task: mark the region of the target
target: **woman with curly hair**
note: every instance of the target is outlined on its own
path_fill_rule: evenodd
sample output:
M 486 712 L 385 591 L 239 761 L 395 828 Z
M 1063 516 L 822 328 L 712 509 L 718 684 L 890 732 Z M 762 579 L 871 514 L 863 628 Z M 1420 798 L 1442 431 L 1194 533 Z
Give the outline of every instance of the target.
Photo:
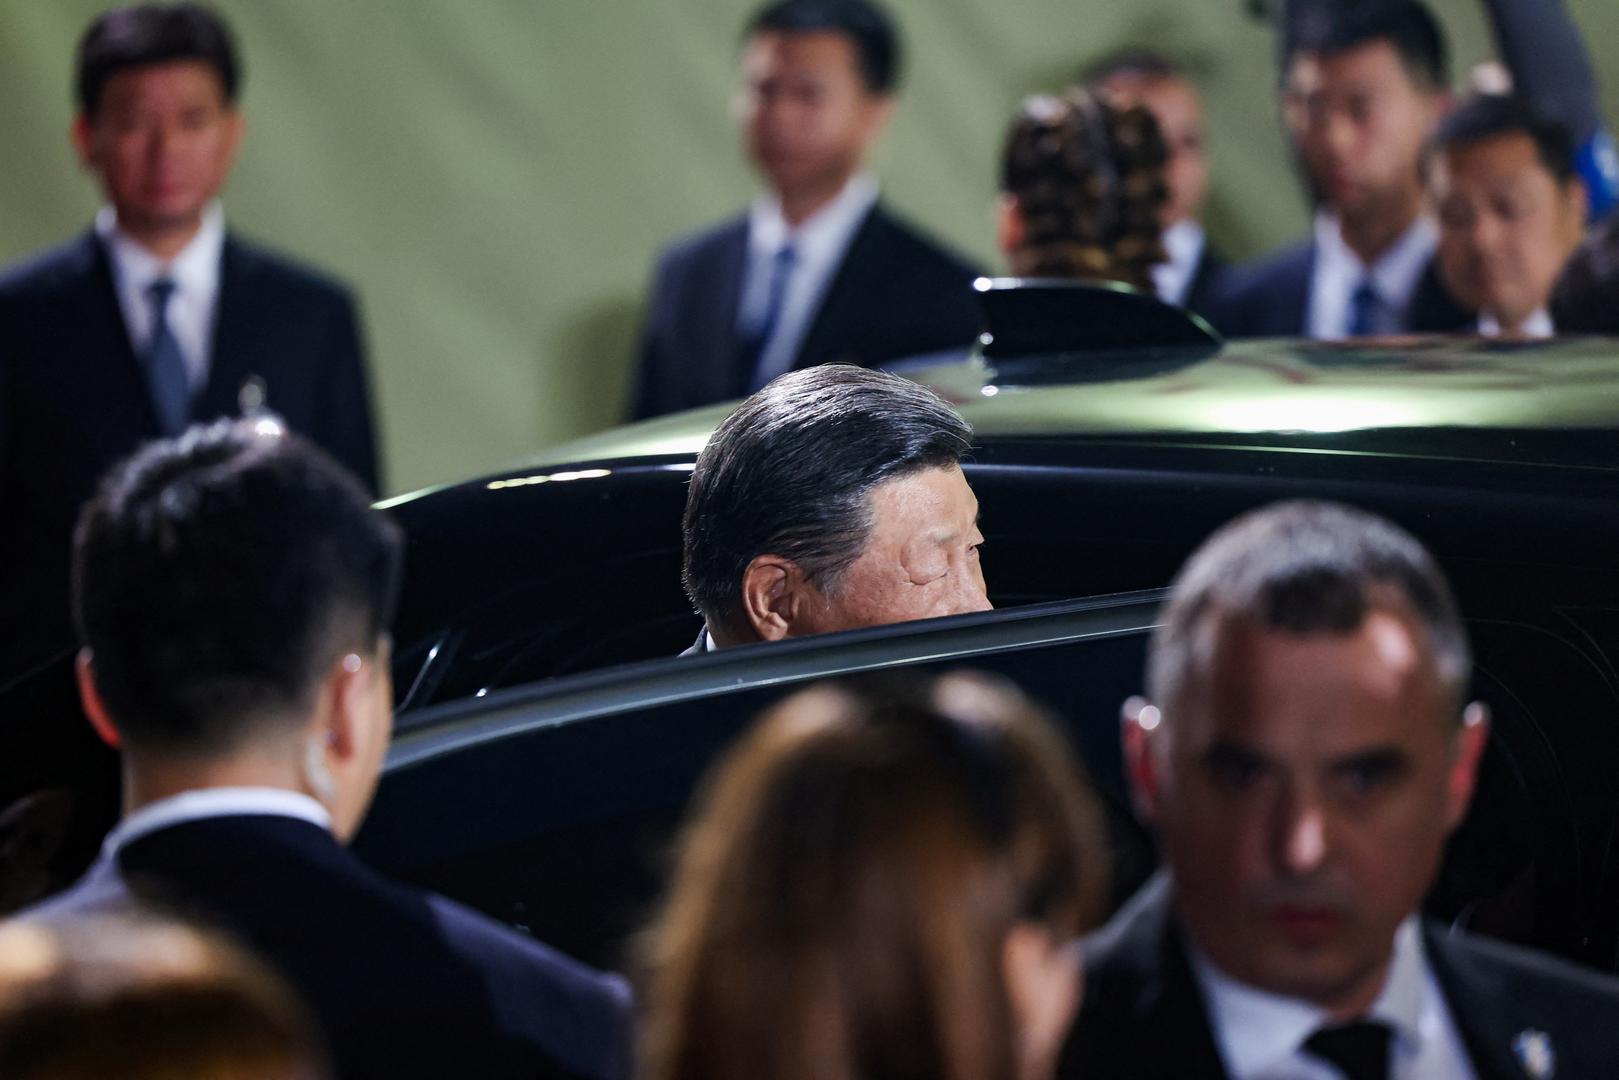
M 1151 267 L 1165 260 L 1158 214 L 1168 195 L 1165 177 L 1167 150 L 1155 119 L 1143 106 L 1118 106 L 1087 90 L 1074 87 L 1059 96 L 1041 95 L 1026 99 L 1011 126 L 1002 158 L 999 242 L 1014 275 L 1021 277 L 1113 281 L 1152 291 Z

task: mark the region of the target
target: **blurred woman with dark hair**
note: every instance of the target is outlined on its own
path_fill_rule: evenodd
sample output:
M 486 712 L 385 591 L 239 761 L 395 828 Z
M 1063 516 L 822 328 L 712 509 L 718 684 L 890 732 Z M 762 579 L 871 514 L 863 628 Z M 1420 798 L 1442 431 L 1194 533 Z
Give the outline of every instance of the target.
M 1153 115 L 1142 106 L 1118 106 L 1085 89 L 1073 88 L 1058 96 L 1039 95 L 1025 100 L 1012 124 L 1002 158 L 998 239 L 1013 274 L 1020 277 L 1116 281 L 1152 292 L 1151 267 L 1166 260 L 1159 215 L 1167 197 L 1167 149 Z
M 853 1080 L 860 1077 L 1025 1080 L 1049 1076 L 1080 994 L 1079 957 L 1072 940 L 1097 916 L 1107 867 L 1094 803 L 1069 749 L 1044 718 L 1015 691 L 968 675 L 907 686 L 826 685 L 799 693 L 772 711 L 711 776 L 684 841 L 670 899 L 650 938 L 651 979 L 644 1065 L 650 1080 Z

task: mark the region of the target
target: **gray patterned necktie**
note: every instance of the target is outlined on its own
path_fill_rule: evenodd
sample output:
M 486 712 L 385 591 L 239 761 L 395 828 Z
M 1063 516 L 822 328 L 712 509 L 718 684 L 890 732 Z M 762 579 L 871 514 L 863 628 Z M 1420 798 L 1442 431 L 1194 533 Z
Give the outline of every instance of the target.
M 168 302 L 176 288 L 174 281 L 168 278 L 158 278 L 146 290 L 152 313 L 153 332 L 140 356 L 152 401 L 164 434 L 170 436 L 179 434 L 187 426 L 190 412 L 190 388 L 181 349 L 167 319 Z

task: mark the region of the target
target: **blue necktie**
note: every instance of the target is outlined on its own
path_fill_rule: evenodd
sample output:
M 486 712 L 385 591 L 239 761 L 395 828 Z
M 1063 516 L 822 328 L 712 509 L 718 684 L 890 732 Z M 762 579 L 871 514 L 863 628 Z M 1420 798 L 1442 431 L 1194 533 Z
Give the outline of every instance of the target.
M 796 252 L 790 243 L 780 248 L 773 258 L 767 305 L 765 316 L 755 336 L 747 340 L 743 350 L 743 359 L 750 374 L 747 391 L 750 395 L 783 371 L 762 369 L 761 364 L 781 316 L 788 284 L 796 263 Z
M 190 391 L 189 382 L 179 344 L 167 320 L 168 302 L 176 287 L 171 279 L 159 278 L 146 289 L 152 312 L 153 331 L 141 358 L 152 400 L 164 434 L 168 436 L 177 435 L 185 429 L 190 415 Z
M 1368 275 L 1361 280 L 1352 294 L 1350 302 L 1350 317 L 1348 331 L 1350 337 L 1365 337 L 1374 335 L 1380 332 L 1379 316 L 1382 308 L 1382 298 L 1372 278 Z

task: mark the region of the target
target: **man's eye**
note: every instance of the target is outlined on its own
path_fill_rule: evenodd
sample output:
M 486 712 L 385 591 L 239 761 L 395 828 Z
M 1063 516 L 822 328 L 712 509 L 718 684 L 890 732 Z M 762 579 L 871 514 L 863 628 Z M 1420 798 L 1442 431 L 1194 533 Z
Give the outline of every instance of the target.
M 1264 767 L 1262 762 L 1247 754 L 1227 752 L 1215 752 L 1207 762 L 1208 772 L 1216 787 L 1229 794 L 1237 794 L 1251 789 L 1263 777 Z

